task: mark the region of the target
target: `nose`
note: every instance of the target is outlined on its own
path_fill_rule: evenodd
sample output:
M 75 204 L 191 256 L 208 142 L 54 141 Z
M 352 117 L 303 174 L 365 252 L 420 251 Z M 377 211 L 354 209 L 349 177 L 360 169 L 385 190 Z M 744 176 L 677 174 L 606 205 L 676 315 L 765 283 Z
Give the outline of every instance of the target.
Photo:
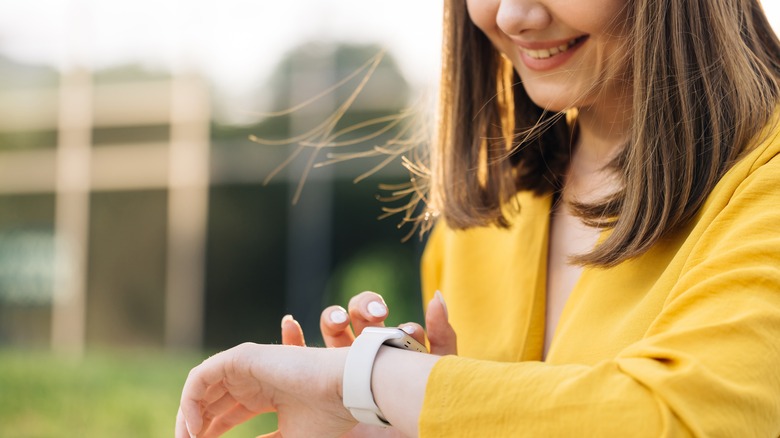
M 538 30 L 546 28 L 551 23 L 551 17 L 549 12 L 541 0 L 501 0 L 497 13 L 496 22 L 499 28 L 505 33 L 509 35 L 518 35 L 530 30 Z

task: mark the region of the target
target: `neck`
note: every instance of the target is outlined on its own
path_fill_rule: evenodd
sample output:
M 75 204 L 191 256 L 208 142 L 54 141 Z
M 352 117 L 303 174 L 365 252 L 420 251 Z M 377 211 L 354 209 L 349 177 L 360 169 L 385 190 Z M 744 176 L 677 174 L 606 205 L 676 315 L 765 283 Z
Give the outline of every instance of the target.
M 597 106 L 590 106 L 579 109 L 577 118 L 578 134 L 576 149 L 572 159 L 572 163 L 594 170 L 603 168 L 611 162 L 628 140 L 631 121 L 631 99 L 624 95 L 612 98 Z
M 609 169 L 609 165 L 621 150 L 628 140 L 631 120 L 630 116 L 631 110 L 629 99 L 610 99 L 608 105 L 596 107 L 592 106 L 579 109 L 577 117 L 577 125 L 578 133 L 577 142 L 572 154 L 570 165 L 567 173 L 564 190 L 566 197 L 576 198 L 580 201 L 589 202 L 595 201 L 617 190 L 618 183 L 613 172 Z

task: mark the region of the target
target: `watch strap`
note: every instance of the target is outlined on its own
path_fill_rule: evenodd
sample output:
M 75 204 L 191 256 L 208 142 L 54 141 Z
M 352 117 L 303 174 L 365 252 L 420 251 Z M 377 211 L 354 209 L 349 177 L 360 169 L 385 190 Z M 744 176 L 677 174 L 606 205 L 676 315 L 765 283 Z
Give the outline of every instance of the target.
M 402 330 L 395 328 L 385 328 L 367 327 L 355 340 L 350 348 L 345 365 L 343 380 L 343 404 L 359 422 L 374 425 L 387 427 L 391 424 L 386 420 L 375 402 L 371 388 L 371 379 L 375 358 L 381 346 L 390 340 L 403 338 L 407 335 Z

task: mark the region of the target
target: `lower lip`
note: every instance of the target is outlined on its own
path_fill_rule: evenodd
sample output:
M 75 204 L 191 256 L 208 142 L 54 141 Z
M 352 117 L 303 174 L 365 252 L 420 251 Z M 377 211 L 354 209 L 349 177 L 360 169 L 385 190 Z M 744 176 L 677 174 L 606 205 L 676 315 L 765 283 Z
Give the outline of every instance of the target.
M 541 59 L 534 58 L 522 51 L 520 51 L 520 57 L 524 64 L 530 69 L 536 71 L 548 71 L 559 67 L 566 63 L 583 44 L 587 41 L 588 37 L 587 36 L 582 38 L 564 52 L 547 58 Z

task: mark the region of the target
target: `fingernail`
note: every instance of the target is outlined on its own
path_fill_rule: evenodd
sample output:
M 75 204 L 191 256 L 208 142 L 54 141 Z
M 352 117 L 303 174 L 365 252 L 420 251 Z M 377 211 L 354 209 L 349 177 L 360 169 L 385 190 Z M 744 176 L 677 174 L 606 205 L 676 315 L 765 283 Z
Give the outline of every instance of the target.
M 292 316 L 293 315 L 288 314 L 284 316 L 281 321 L 281 327 L 283 328 L 285 324 L 285 322 L 294 320 Z
M 446 303 L 444 300 L 443 296 L 439 290 L 438 289 L 435 293 L 436 298 L 438 299 L 444 309 L 445 315 L 445 316 L 448 320 L 448 311 Z
M 196 437 L 190 430 L 190 428 L 186 420 L 185 421 L 185 425 L 189 434 L 191 438 L 196 438 Z
M 401 327 L 401 330 L 410 335 L 414 334 L 415 332 L 415 327 L 411 325 L 408 325 Z
M 382 317 L 387 315 L 387 309 L 385 305 L 377 301 L 371 301 L 367 307 L 368 311 L 372 316 L 377 317 Z
M 337 324 L 341 324 L 347 321 L 347 315 L 346 311 L 342 308 L 338 308 L 336 309 L 330 313 L 329 318 L 332 323 Z

